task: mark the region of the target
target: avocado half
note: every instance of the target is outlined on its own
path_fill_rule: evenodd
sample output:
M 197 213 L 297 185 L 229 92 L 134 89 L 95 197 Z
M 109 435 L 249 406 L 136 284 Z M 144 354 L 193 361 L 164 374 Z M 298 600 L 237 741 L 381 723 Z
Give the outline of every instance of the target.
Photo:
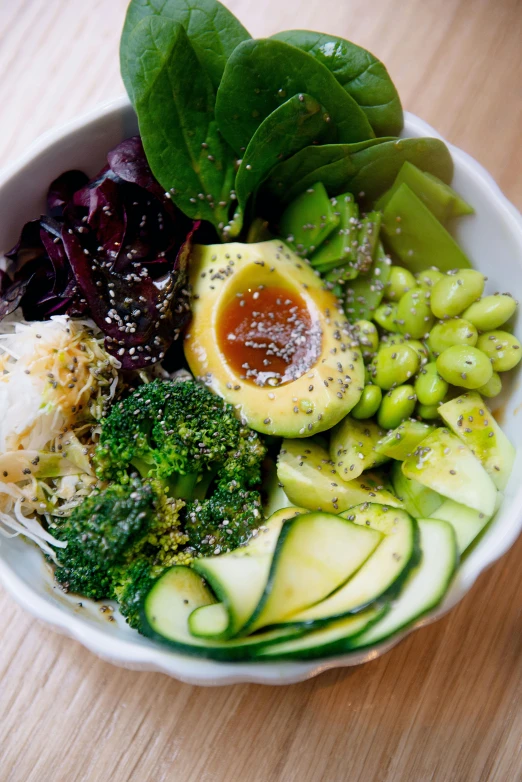
M 262 433 L 290 438 L 307 437 L 330 428 L 340 421 L 358 402 L 364 385 L 364 368 L 361 353 L 350 334 L 349 324 L 340 312 L 337 299 L 324 288 L 323 282 L 305 262 L 278 239 L 254 244 L 195 245 L 192 251 L 190 277 L 193 316 L 184 343 L 185 355 L 192 372 L 217 394 L 235 406 L 242 419 L 253 429 Z M 276 386 L 260 385 L 239 375 L 233 368 L 223 349 L 220 326 L 225 308 L 244 291 L 260 286 L 283 289 L 302 300 L 316 333 L 321 335 L 320 348 L 313 362 L 301 376 Z

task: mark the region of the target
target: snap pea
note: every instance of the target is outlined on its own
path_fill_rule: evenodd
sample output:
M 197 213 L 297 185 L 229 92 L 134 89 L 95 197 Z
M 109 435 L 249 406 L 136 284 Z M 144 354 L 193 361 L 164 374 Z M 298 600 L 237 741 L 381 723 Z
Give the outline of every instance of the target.
M 402 333 L 416 339 L 422 337 L 428 333 L 433 325 L 434 319 L 430 306 L 430 292 L 418 287 L 417 287 L 403 294 L 397 306 L 397 326 Z
M 477 347 L 462 345 L 454 345 L 443 351 L 437 359 L 436 364 L 437 370 L 444 380 L 455 386 L 460 386 L 467 389 L 476 389 L 484 385 L 490 380 L 493 371 L 491 362 L 486 354 Z
M 438 409 L 439 405 L 435 404 L 433 405 L 429 405 L 417 404 L 415 411 L 416 415 L 422 419 L 430 421 L 439 418 Z
M 500 377 L 497 372 L 493 371 L 493 373 L 489 381 L 485 384 L 477 389 L 479 394 L 489 398 L 497 396 L 501 392 L 502 388 L 502 382 Z
M 516 366 L 522 358 L 522 354 L 521 345 L 517 338 L 508 332 L 501 330 L 495 330 L 486 332 L 480 336 L 477 343 L 477 347 L 485 353 L 491 361 L 492 369 L 498 372 L 508 371 Z
M 377 324 L 387 331 L 392 331 L 396 329 L 397 311 L 397 304 L 381 304 L 375 311 L 373 318 Z
M 446 349 L 454 345 L 460 344 L 472 346 L 476 345 L 478 338 L 477 330 L 471 322 L 463 318 L 453 318 L 434 325 L 430 332 L 428 340 L 428 344 L 431 350 L 437 355 L 441 353 Z
M 401 345 L 387 345 L 380 347 L 373 364 L 373 376 L 374 382 L 384 390 L 388 390 L 395 386 L 401 385 L 410 378 L 417 372 L 420 362 L 417 352 L 407 344 Z
M 483 298 L 469 306 L 462 315 L 478 329 L 482 331 L 487 331 L 497 329 L 507 321 L 512 316 L 516 309 L 517 303 L 515 299 L 508 294 L 494 294 Z
M 450 273 L 446 275 L 436 283 L 432 290 L 431 301 L 431 308 L 435 316 L 439 318 L 450 317 L 460 314 L 482 295 L 485 281 L 484 276 L 478 271 L 470 269 L 461 269 L 454 273 Z
M 354 325 L 354 330 L 356 339 L 363 353 L 365 360 L 370 358 L 372 354 L 377 351 L 379 344 L 379 336 L 375 325 L 371 322 L 367 320 L 358 320 Z
M 421 368 L 415 382 L 415 391 L 419 402 L 423 405 L 436 405 L 444 399 L 448 390 L 448 383 L 438 374 L 436 362 L 430 362 Z
M 414 410 L 416 402 L 416 397 L 414 389 L 412 385 L 406 384 L 397 387 L 389 391 L 383 396 L 382 401 L 377 414 L 377 419 L 379 426 L 384 429 L 395 429 L 405 420 L 411 416 Z
M 432 268 L 419 272 L 415 275 L 418 285 L 423 286 L 430 288 L 434 286 L 438 281 L 444 277 L 444 274 L 435 268 Z
M 416 287 L 416 281 L 412 273 L 403 267 L 392 265 L 390 269 L 390 276 L 384 292 L 384 298 L 388 301 L 399 301 L 404 294 L 411 289 Z
M 375 385 L 365 385 L 360 400 L 351 411 L 351 416 L 356 419 L 361 420 L 373 417 L 377 412 L 381 403 L 382 397 L 382 392 L 379 386 Z

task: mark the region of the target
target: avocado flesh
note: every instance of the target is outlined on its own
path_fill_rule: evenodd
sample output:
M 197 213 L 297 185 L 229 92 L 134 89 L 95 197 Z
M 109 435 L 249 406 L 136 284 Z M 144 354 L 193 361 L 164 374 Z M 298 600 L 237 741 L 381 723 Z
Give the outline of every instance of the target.
M 277 466 L 278 479 L 286 495 L 291 501 L 311 510 L 323 510 L 329 512 L 338 513 L 365 502 L 372 502 L 395 507 L 402 507 L 402 502 L 384 487 L 382 479 L 375 473 L 367 472 L 349 481 L 344 481 L 338 474 L 327 450 L 317 443 L 314 438 L 309 440 L 283 440 Z
M 190 276 L 193 315 L 184 344 L 186 358 L 193 374 L 203 379 L 209 388 L 235 406 L 239 414 L 248 426 L 264 434 L 296 438 L 307 437 L 329 429 L 341 420 L 358 402 L 364 386 L 364 367 L 361 353 L 350 337 L 346 318 L 338 309 L 338 303 L 309 266 L 279 239 L 253 244 L 230 243 L 225 245 L 194 246 L 191 259 Z M 316 332 L 320 335 L 319 350 L 312 363 L 300 376 L 277 385 L 261 385 L 240 375 L 233 367 L 230 357 L 225 354 L 220 336 L 224 313 L 232 301 L 256 287 L 286 289 L 289 294 L 302 300 Z

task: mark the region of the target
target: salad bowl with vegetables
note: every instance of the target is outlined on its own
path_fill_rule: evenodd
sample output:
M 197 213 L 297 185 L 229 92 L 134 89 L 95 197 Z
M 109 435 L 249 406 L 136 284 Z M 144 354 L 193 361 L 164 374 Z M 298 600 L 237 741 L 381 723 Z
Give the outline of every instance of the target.
M 258 41 L 215 0 L 154 4 L 132 0 L 120 42 L 122 75 L 129 96 L 43 139 L 0 182 L 0 240 L 6 256 L 0 279 L 0 575 L 6 588 L 29 610 L 119 665 L 162 671 L 201 684 L 246 681 L 290 684 L 331 667 L 373 660 L 412 629 L 448 611 L 470 588 L 479 573 L 507 550 L 522 529 L 518 480 L 522 439 L 516 369 L 522 356 L 516 297 L 522 289 L 522 221 L 481 167 L 414 116 L 403 114 L 399 96 L 383 64 L 357 45 L 328 34 L 288 30 Z

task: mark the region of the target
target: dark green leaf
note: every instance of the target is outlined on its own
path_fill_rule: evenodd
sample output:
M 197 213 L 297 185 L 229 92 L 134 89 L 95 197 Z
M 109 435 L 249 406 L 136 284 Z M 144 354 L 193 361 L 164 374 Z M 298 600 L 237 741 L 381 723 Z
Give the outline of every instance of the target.
M 141 21 L 129 39 L 128 46 L 132 65 L 130 76 L 133 85 L 140 132 L 147 159 L 154 175 L 180 209 L 190 218 L 210 220 L 220 231 L 227 222 L 235 162 L 233 153 L 220 136 L 213 116 L 214 94 L 211 82 L 200 63 L 182 26 L 170 21 L 153 16 Z
M 239 205 L 244 211 L 248 198 L 276 165 L 305 147 L 315 142 L 335 141 L 337 137 L 337 130 L 324 106 L 314 98 L 308 95 L 301 94 L 294 96 L 280 106 L 265 119 L 258 128 L 249 143 L 236 176 L 236 192 Z
M 282 204 L 287 203 L 316 182 L 322 181 L 331 197 L 346 191 L 353 192 L 355 196 L 371 204 L 380 195 L 391 186 L 403 163 L 407 160 L 422 170 L 433 174 L 449 184 L 453 175 L 453 163 L 448 149 L 442 141 L 432 138 L 410 138 L 406 139 L 376 139 L 356 144 L 340 144 L 307 147 L 276 167 L 265 182 L 264 190 L 267 195 Z
M 218 90 L 216 102 L 216 118 L 221 131 L 228 142 L 240 154 L 245 151 L 258 126 L 277 108 L 292 96 L 302 93 L 307 93 L 316 96 L 326 108 L 337 128 L 340 140 L 347 143 L 372 138 L 374 134 L 366 116 L 355 101 L 341 86 L 325 66 L 303 51 L 280 41 L 263 39 L 246 41 L 239 45 L 229 58 Z
M 311 54 L 331 71 L 337 80 L 362 108 L 377 136 L 394 136 L 399 134 L 403 127 L 403 113 L 398 93 L 384 65 L 368 51 L 348 41 L 332 35 L 300 30 L 291 30 L 276 34 L 273 38 L 293 45 Z
M 129 54 L 128 40 L 136 27 L 144 18 L 158 17 L 176 22 L 183 26 L 198 57 L 216 90 L 221 79 L 227 59 L 238 44 L 251 37 L 248 32 L 231 12 L 216 0 L 132 0 L 128 8 L 120 44 L 120 64 L 122 77 L 129 96 L 133 99 L 133 87 L 130 72 L 132 65 L 128 60 Z M 134 50 L 130 55 L 135 56 Z

